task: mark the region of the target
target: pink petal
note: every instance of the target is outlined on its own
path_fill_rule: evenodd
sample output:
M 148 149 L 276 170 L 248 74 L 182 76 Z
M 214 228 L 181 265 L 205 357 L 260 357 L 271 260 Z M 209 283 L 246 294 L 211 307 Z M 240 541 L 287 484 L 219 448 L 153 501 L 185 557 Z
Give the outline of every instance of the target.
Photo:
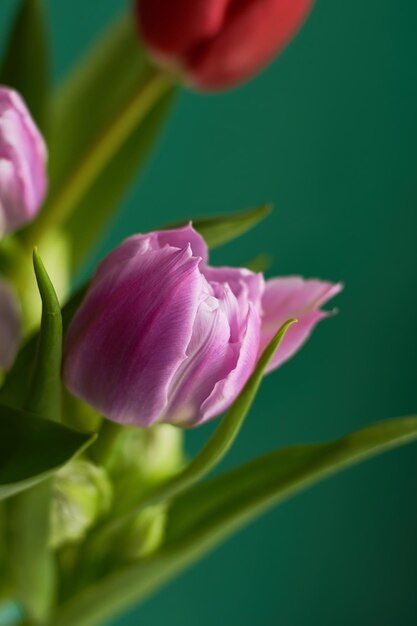
M 289 329 L 272 361 L 269 366 L 267 371 L 271 371 L 293 356 L 301 347 L 308 338 L 318 322 L 330 314 L 319 308 L 342 290 L 342 285 L 312 279 L 307 281 L 301 277 L 288 277 L 268 280 L 262 302 L 263 312 L 260 347 L 259 356 L 269 343 L 274 335 L 284 322 L 291 318 L 295 318 L 299 321 Z
M 231 336 L 231 331 L 226 308 L 223 301 L 211 295 L 208 283 L 202 296 L 195 320 L 191 340 L 187 348 L 187 357 L 181 365 L 172 380 L 168 398 L 169 407 L 162 419 L 171 423 L 196 425 L 201 420 L 201 407 L 203 403 L 211 393 L 216 383 L 229 374 L 234 367 L 238 356 L 238 352 L 234 344 L 230 342 Z
M 204 265 L 208 259 L 208 250 L 206 242 L 202 237 L 193 227 L 191 222 L 184 226 L 176 229 L 157 231 L 149 235 L 156 238 L 160 248 L 166 245 L 173 247 L 183 248 L 189 245 L 191 249 L 193 256 L 202 258 Z
M 0 205 L 1 221 L 6 232 L 12 231 L 33 218 L 39 210 L 45 196 L 47 184 L 46 173 L 47 150 L 43 139 L 22 99 L 17 92 L 6 88 L 0 88 Z
M 198 268 L 201 259 L 193 257 L 189 246 L 181 250 L 167 246 L 159 250 L 142 250 L 148 245 L 144 239 L 131 238 L 110 255 L 100 267 L 89 291 L 70 327 L 66 342 L 64 365 L 64 380 L 69 389 L 77 396 L 86 401 L 108 418 L 118 422 L 147 426 L 157 419 L 165 408 L 171 379 L 186 355 L 186 349 L 190 341 L 203 281 Z
M 248 309 L 249 300 L 256 307 L 260 307 L 265 287 L 265 282 L 262 274 L 253 272 L 245 268 L 223 267 L 201 267 L 205 276 L 210 283 L 228 284 L 233 292 L 240 302 L 241 306 L 246 308 L 244 315 L 245 317 Z
M 202 405 L 201 412 L 202 416 L 199 423 L 206 422 L 220 414 L 230 407 L 241 391 L 255 368 L 258 356 L 260 336 L 260 318 L 259 313 L 253 305 L 250 305 L 246 320 L 245 326 L 240 343 L 235 345 L 236 357 L 235 367 L 230 371 L 226 377 L 218 382 L 210 395 Z

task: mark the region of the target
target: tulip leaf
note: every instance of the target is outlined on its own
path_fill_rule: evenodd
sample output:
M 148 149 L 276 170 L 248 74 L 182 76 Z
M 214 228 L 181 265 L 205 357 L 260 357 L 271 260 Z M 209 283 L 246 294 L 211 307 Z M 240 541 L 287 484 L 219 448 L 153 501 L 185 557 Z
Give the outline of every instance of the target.
M 21 411 L 4 406 L 0 406 L 0 499 L 6 498 L 29 488 L 46 479 L 54 472 L 93 442 L 95 436 L 78 432 L 56 423 L 39 418 L 28 412 Z
M 48 34 L 46 24 L 45 6 L 43 0 L 23 0 L 20 4 L 7 47 L 0 73 L 0 83 L 12 87 L 21 93 L 25 100 L 30 111 L 40 128 L 45 132 L 48 120 L 49 57 L 48 50 Z
M 19 408 L 22 397 L 22 392 L 25 397 L 29 393 L 30 383 L 30 379 L 26 373 L 35 369 L 35 360 L 37 356 L 37 349 L 39 342 L 39 332 L 36 332 L 28 339 L 19 352 L 14 363 L 12 368 L 6 377 L 3 385 L 0 390 L 0 402 L 7 405 Z M 63 329 L 65 331 L 82 300 L 86 287 L 83 287 L 75 292 L 62 309 L 62 317 Z M 60 346 L 57 346 L 58 351 Z
M 174 90 L 170 89 L 167 94 L 161 97 L 143 121 L 132 132 L 128 139 L 99 175 L 97 179 L 71 214 L 65 224 L 66 232 L 73 243 L 72 254 L 72 272 L 77 271 L 91 252 L 93 246 L 104 231 L 114 213 L 114 209 L 123 198 L 126 191 L 134 180 L 136 175 L 140 170 L 159 135 L 171 109 L 175 94 Z
M 163 546 L 152 556 L 114 572 L 77 595 L 64 606 L 54 618 L 54 626 L 97 626 L 145 597 L 202 556 L 234 532 L 273 506 L 319 481 L 385 451 L 417 440 L 417 417 L 392 419 L 365 428 L 333 442 L 295 446 L 278 450 L 192 488 L 177 498 L 170 509 L 166 537 Z
M 271 207 L 268 205 L 262 205 L 256 208 L 224 215 L 205 218 L 198 218 L 192 221 L 194 228 L 202 235 L 210 248 L 214 248 L 238 237 L 254 227 L 261 221 L 271 213 Z
M 112 216 L 116 204 L 142 162 L 162 123 L 169 107 L 173 90 L 172 80 L 163 72 L 152 66 L 137 34 L 132 16 L 128 13 L 112 24 L 109 29 L 78 64 L 57 91 L 53 101 L 50 148 L 50 192 L 45 206 L 38 218 L 21 234 L 28 245 L 35 245 L 44 232 L 54 225 L 61 225 L 70 232 L 75 263 L 78 266 Z
M 23 482 L 23 490 L 7 500 L 8 531 L 7 538 L 11 580 L 28 615 L 34 623 L 44 622 L 50 612 L 54 598 L 56 581 L 54 560 L 49 544 L 50 505 L 53 491 L 52 480 L 43 480 L 37 485 L 38 472 Z M 28 447 L 25 437 L 38 416 L 44 420 L 61 421 L 61 381 L 60 376 L 62 352 L 62 320 L 60 306 L 53 286 L 36 250 L 33 254 L 34 269 L 42 302 L 42 318 L 31 382 L 24 404 L 30 413 L 27 427 L 16 433 L 6 433 L 5 441 L 12 450 L 21 450 L 23 446 Z M 30 449 L 26 449 L 25 457 L 32 463 L 38 452 L 37 446 L 35 452 Z M 17 484 L 22 486 L 22 481 L 13 482 L 10 487 L 7 480 L 5 485 L 6 493 Z M 63 443 L 58 441 L 53 444 L 53 449 L 63 447 Z M 50 443 L 47 439 L 43 439 L 40 446 Z M 0 421 L 7 424 L 7 419 Z M 42 421 L 43 426 L 49 422 Z
M 53 286 L 36 249 L 33 254 L 34 269 L 42 301 L 42 317 L 36 359 L 34 367 L 32 380 L 26 404 L 27 409 L 45 419 L 60 420 L 61 394 L 61 370 L 62 348 L 62 320 L 60 306 Z
M 212 470 L 224 457 L 232 446 L 251 407 L 261 383 L 266 368 L 276 352 L 288 329 L 296 321 L 291 319 L 286 322 L 278 331 L 264 351 L 255 369 L 242 391 L 222 420 L 212 436 L 197 456 L 185 467 L 183 471 L 161 487 L 160 491 L 153 494 L 147 504 L 156 501 L 170 499 L 198 481 Z
M 36 332 L 29 338 L 19 351 L 12 368 L 8 373 L 0 390 L 0 402 L 10 406 L 19 406 L 22 394 L 22 381 L 27 374 L 35 369 L 35 361 L 37 354 L 37 349 L 39 342 L 39 332 Z M 86 287 L 83 287 L 75 292 L 62 309 L 62 318 L 63 330 L 66 330 L 77 309 L 80 305 L 84 295 Z

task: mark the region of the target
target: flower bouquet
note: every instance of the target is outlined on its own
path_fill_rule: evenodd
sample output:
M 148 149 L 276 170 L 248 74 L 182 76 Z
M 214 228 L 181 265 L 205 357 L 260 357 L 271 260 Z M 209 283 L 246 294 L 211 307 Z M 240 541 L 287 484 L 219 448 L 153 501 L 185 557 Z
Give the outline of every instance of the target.
M 209 250 L 245 233 L 268 215 L 269 206 L 223 215 L 172 223 L 148 233 L 134 233 L 103 259 L 85 284 L 75 286 L 76 276 L 117 210 L 122 197 L 161 131 L 181 84 L 206 93 L 231 88 L 251 78 L 280 52 L 308 16 L 311 0 L 170 0 L 138 0 L 132 10 L 115 21 L 56 89 L 50 86 L 48 37 L 42 0 L 21 0 L 0 65 L 0 363 L 0 590 L 5 624 L 65 626 L 99 626 L 149 595 L 245 524 L 312 483 L 376 454 L 417 438 L 417 417 L 401 418 L 378 423 L 334 441 L 280 448 L 236 468 L 210 476 L 234 443 L 265 375 L 280 376 L 276 370 L 301 349 L 318 323 L 333 313 L 322 308 L 342 290 L 342 284 L 297 276 L 265 278 L 262 257 L 242 268 L 210 265 Z M 216 419 L 218 423 L 195 458 L 187 458 L 183 445 L 184 432 Z

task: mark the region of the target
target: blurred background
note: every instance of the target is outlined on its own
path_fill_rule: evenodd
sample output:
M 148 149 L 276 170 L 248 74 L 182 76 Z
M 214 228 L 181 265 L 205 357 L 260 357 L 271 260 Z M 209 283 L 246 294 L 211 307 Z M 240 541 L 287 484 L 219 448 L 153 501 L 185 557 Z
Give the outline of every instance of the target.
M 322 324 L 299 356 L 266 380 L 241 435 L 222 468 L 231 466 L 279 446 L 336 437 L 376 420 L 413 413 L 417 407 L 416 249 L 417 207 L 417 6 L 414 0 L 319 0 L 301 33 L 269 69 L 244 88 L 212 97 L 182 91 L 161 141 L 123 205 L 122 210 L 90 265 L 131 232 L 144 231 L 176 219 L 243 209 L 268 201 L 275 205 L 275 214 L 249 234 L 214 252 L 213 263 L 242 265 L 263 251 L 274 256 L 271 274 L 300 274 L 346 282 L 346 289 L 336 302 L 341 314 Z M 118 621 L 117 625 L 170 626 L 226 624 L 279 626 L 415 626 L 417 618 L 417 458 L 415 446 L 386 455 L 332 479 L 299 496 L 254 523 L 140 607 Z M 56 2 L 48 1 L 55 56 L 54 76 L 59 79 L 109 20 L 127 4 L 118 0 Z M 16 4 L 13 0 L 0 1 L 1 44 Z M 209 436 L 210 426 L 186 435 L 188 450 L 193 454 Z M 109 89 L 117 78 L 109 75 Z

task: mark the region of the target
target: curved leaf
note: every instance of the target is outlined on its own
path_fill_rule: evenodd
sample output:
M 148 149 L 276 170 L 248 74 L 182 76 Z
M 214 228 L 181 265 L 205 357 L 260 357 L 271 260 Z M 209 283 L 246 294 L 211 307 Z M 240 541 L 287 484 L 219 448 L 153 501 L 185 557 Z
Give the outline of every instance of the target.
M 94 244 L 104 232 L 114 213 L 114 207 L 122 200 L 125 193 L 142 167 L 159 136 L 173 104 L 176 93 L 174 89 L 170 89 L 155 105 L 150 112 L 131 134 L 127 140 L 99 175 L 94 183 L 77 206 L 77 210 L 72 212 L 65 224 L 66 232 L 73 243 L 72 250 L 72 268 L 73 272 L 77 271 L 91 252 Z
M 32 414 L 0 405 L 0 500 L 27 489 L 44 480 L 72 458 L 83 450 L 95 440 L 95 436 L 78 432 L 53 422 L 38 418 Z
M 272 209 L 271 205 L 260 205 L 259 207 L 242 211 L 204 218 L 198 218 L 191 220 L 194 227 L 203 237 L 210 248 L 214 248 L 238 237 L 254 227 L 269 215 Z M 184 221 L 164 227 L 167 228 L 173 228 L 183 225 Z
M 8 500 L 7 505 L 8 533 L 7 538 L 11 577 L 14 585 L 27 613 L 34 622 L 44 622 L 50 614 L 56 590 L 56 575 L 54 558 L 49 545 L 50 508 L 53 492 L 52 480 L 44 480 L 34 486 L 31 478 L 27 484 L 30 488 L 24 490 Z M 34 365 L 32 382 L 24 405 L 31 410 L 34 420 L 36 415 L 45 419 L 59 422 L 61 418 L 61 380 L 60 375 L 62 351 L 62 322 L 60 306 L 53 286 L 36 250 L 33 254 L 34 269 L 42 302 L 42 318 L 37 353 Z M 14 440 L 10 441 L 14 433 L 8 433 L 6 441 L 14 451 L 21 449 L 28 431 L 33 427 L 30 421 Z M 39 450 L 27 448 L 26 459 L 33 465 Z M 56 441 L 53 446 L 62 454 L 65 441 Z M 39 443 L 39 448 L 49 444 L 44 431 L 44 436 Z M 15 464 L 13 472 L 19 471 Z
M 39 331 L 31 336 L 23 346 L 19 352 L 11 370 L 7 374 L 3 385 L 0 391 L 0 402 L 6 405 L 19 408 L 22 398 L 22 393 L 25 398 L 29 391 L 30 378 L 27 373 L 33 371 L 37 352 L 37 348 L 39 341 Z M 62 307 L 62 316 L 63 330 L 65 331 L 82 300 L 85 292 L 86 286 L 76 291 L 66 304 Z
M 32 412 L 46 419 L 60 421 L 61 395 L 61 375 L 62 343 L 62 320 L 60 306 L 53 286 L 38 254 L 36 249 L 33 254 L 34 267 L 39 290 L 42 301 L 42 316 L 38 347 L 31 385 L 25 407 Z
M 54 626 L 97 626 L 145 597 L 206 553 L 225 538 L 272 506 L 320 480 L 387 450 L 417 440 L 417 416 L 385 421 L 354 433 L 334 442 L 296 446 L 276 451 L 195 487 L 178 498 L 170 509 L 166 540 L 161 549 L 152 556 L 116 572 L 82 592 L 60 610 L 53 620 Z

